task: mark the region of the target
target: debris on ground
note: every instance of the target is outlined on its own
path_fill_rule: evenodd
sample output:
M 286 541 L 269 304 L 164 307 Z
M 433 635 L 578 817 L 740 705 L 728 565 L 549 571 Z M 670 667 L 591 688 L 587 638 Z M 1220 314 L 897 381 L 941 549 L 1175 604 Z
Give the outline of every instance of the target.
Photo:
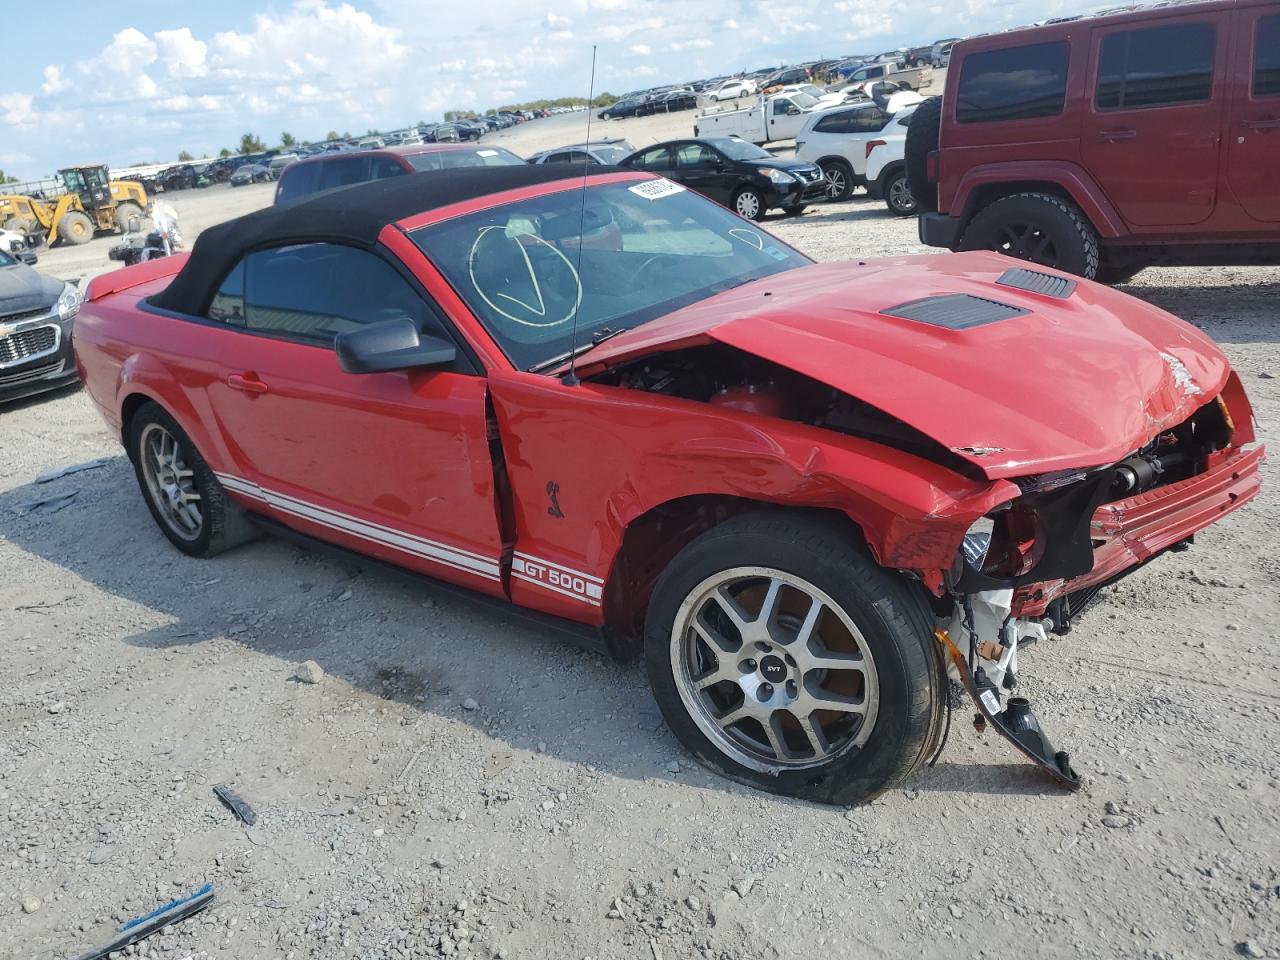
M 315 660 L 307 660 L 297 667 L 291 678 L 305 684 L 318 684 L 325 676 L 324 671 Z
M 258 818 L 256 811 L 245 801 L 240 797 L 238 793 L 227 784 L 218 784 L 213 787 L 214 794 L 243 822 L 249 826 L 255 825 Z
M 22 504 L 23 509 L 28 512 L 43 515 L 48 515 L 58 512 L 71 504 L 78 495 L 78 490 L 73 490 L 68 492 L 55 495 Z
M 82 463 L 55 468 L 37 475 L 34 481 L 37 484 L 43 484 L 70 475 L 99 468 L 111 463 L 112 458 L 104 457 Z
M 102 946 L 80 955 L 76 960 L 102 960 L 118 951 L 122 951 L 170 925 L 185 919 L 207 907 L 214 899 L 213 883 L 207 883 L 189 896 L 174 899 L 144 915 L 129 920 L 120 927 L 118 935 Z

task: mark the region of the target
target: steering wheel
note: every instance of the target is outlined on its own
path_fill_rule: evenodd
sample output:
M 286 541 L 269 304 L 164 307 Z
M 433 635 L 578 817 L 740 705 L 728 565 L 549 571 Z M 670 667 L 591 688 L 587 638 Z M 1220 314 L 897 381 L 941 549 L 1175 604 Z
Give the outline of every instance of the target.
M 651 255 L 647 258 L 636 268 L 631 277 L 629 283 L 633 286 L 638 286 L 643 275 L 657 263 L 670 260 L 678 260 L 680 258 L 673 254 L 665 253 L 659 253 Z

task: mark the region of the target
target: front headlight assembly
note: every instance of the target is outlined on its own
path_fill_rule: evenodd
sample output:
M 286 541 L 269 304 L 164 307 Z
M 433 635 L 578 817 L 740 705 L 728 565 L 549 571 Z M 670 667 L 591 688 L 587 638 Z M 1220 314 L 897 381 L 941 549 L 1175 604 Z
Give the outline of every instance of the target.
M 70 283 L 64 283 L 63 289 L 57 301 L 59 319 L 68 320 L 74 318 L 80 310 L 83 300 L 83 295 L 78 287 Z
M 768 168 L 762 167 L 757 169 L 759 173 L 769 178 L 775 185 L 782 186 L 788 186 L 798 181 L 797 178 L 786 171 L 774 168 Z

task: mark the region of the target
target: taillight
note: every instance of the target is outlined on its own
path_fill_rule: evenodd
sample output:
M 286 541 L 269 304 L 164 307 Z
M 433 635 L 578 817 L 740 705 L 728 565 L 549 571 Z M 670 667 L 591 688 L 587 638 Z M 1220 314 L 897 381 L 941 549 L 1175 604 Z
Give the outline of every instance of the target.
M 865 153 L 865 157 L 869 157 L 875 147 L 885 145 L 887 141 L 881 140 L 871 140 L 866 143 Z
M 927 178 L 930 183 L 937 183 L 939 179 L 939 162 L 940 158 L 939 151 L 933 150 L 928 153 L 926 159 L 926 172 Z

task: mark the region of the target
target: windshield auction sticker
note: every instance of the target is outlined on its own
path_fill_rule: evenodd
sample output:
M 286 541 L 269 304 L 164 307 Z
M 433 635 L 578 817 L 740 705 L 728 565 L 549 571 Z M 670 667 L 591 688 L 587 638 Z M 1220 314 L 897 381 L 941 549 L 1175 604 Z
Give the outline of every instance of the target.
M 636 184 L 628 188 L 633 193 L 639 196 L 650 200 L 654 200 L 682 192 L 687 189 L 677 183 L 664 179 L 657 179 Z

